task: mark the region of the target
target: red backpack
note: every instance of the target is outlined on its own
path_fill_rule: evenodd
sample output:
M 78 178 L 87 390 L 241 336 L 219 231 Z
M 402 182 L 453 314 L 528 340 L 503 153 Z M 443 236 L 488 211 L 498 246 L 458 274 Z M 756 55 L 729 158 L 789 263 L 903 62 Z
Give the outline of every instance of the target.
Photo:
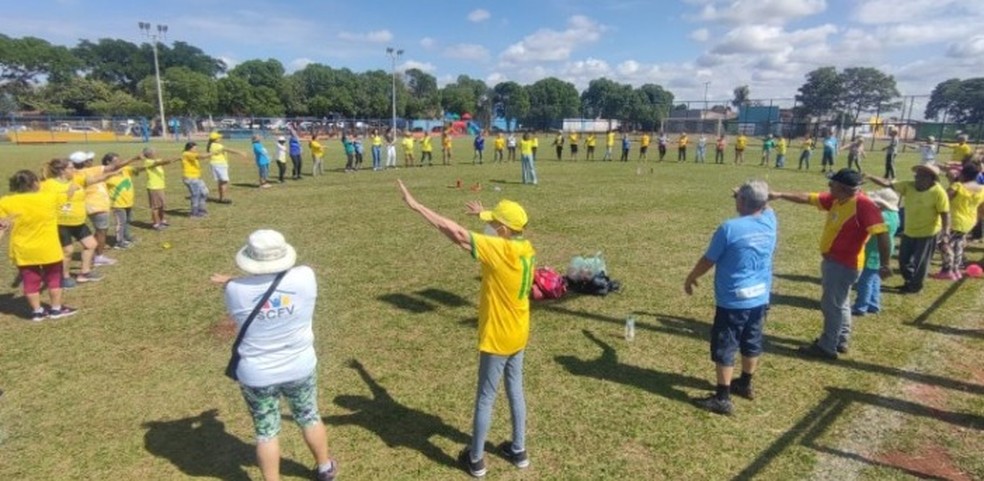
M 533 279 L 533 285 L 531 291 L 532 300 L 555 299 L 565 296 L 567 289 L 566 282 L 562 276 L 554 270 L 548 267 L 540 267 L 535 269 Z

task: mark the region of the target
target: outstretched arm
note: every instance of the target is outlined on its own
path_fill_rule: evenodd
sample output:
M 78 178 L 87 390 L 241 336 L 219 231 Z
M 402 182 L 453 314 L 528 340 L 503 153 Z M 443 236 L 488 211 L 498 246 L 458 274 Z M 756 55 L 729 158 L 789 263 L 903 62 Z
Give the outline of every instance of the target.
M 863 174 L 865 179 L 869 180 L 879 186 L 888 188 L 892 188 L 894 184 L 894 181 L 874 176 L 866 174 Z
M 398 185 L 401 191 L 403 199 L 410 209 L 415 211 L 422 215 L 430 224 L 434 226 L 442 233 L 451 240 L 454 244 L 467 251 L 471 251 L 471 241 L 469 231 L 455 222 L 435 212 L 418 202 L 404 185 L 401 180 L 398 180 Z
M 810 193 L 801 193 L 795 192 L 791 193 L 775 192 L 769 192 L 769 200 L 784 200 L 800 204 L 808 204 L 810 201 Z

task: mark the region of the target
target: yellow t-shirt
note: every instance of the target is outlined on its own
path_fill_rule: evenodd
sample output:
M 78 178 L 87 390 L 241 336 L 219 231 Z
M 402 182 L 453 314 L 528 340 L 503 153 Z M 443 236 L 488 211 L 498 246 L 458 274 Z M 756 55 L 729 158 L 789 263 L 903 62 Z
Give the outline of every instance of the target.
M 571 144 L 577 144 L 579 139 L 579 138 L 578 134 L 574 133 L 570 133 L 572 134 L 569 134 L 569 140 Z
M 63 253 L 58 234 L 58 221 L 62 204 L 66 201 L 66 196 L 50 191 L 35 192 L 14 194 L 0 198 L 0 218 L 12 218 L 8 253 L 14 264 L 20 267 L 46 265 L 63 261 Z
M 942 227 L 941 213 L 945 213 L 950 211 L 949 197 L 943 187 L 936 183 L 928 189 L 921 192 L 916 190 L 914 181 L 902 181 L 894 183 L 893 187 L 903 200 L 905 209 L 904 214 L 904 234 L 909 237 L 918 238 L 929 237 L 938 234 Z
M 787 143 L 785 139 L 786 138 L 779 138 L 776 144 L 777 155 L 786 155 L 787 151 Z
M 471 236 L 472 256 L 481 263 L 481 284 L 479 304 L 478 339 L 478 351 L 491 354 L 509 356 L 526 348 L 529 336 L 529 300 L 535 265 L 535 252 L 531 244 L 525 239 L 506 239 L 472 232 Z
M 686 147 L 689 141 L 688 136 L 684 135 L 678 139 L 678 146 L 681 147 Z
M 973 152 L 971 145 L 968 143 L 960 143 L 952 146 L 952 151 L 951 162 L 961 163 L 967 158 L 971 156 Z
M 613 147 L 615 143 L 615 136 L 614 132 L 608 132 L 606 135 L 606 146 L 609 147 Z
M 402 146 L 405 151 L 405 153 L 409 154 L 413 152 L 414 141 L 412 137 L 405 137 L 402 141 Z
M 421 148 L 422 152 L 432 152 L 433 149 L 431 141 L 431 137 L 429 135 L 425 135 L 421 140 Z
M 538 148 L 539 143 L 538 141 L 538 137 L 534 137 L 531 139 L 532 143 L 532 148 L 534 149 Z
M 109 194 L 105 182 L 98 182 L 92 183 L 86 182 L 85 197 L 86 212 L 89 214 L 109 212 L 111 204 Z M 80 171 L 87 179 L 104 174 L 105 167 L 101 166 L 94 166 Z
M 951 227 L 954 232 L 969 233 L 975 225 L 978 219 L 978 208 L 984 201 L 984 188 L 980 189 L 975 192 L 970 190 L 962 183 L 957 182 L 950 186 L 955 195 L 950 199 L 951 217 Z
M 650 135 L 646 134 L 643 134 L 641 138 L 640 143 L 641 147 L 647 147 L 650 145 L 651 139 Z
M 533 140 L 520 140 L 520 149 L 521 155 L 526 156 L 532 156 L 533 152 Z
M 107 179 L 106 183 L 111 201 L 112 208 L 122 209 L 125 208 L 130 208 L 134 206 L 134 193 L 132 177 L 133 173 L 133 168 L 128 165 L 123 167 L 117 174 Z
M 44 192 L 50 192 L 58 194 L 59 198 L 64 200 L 63 204 L 60 208 L 57 224 L 63 226 L 67 226 L 72 227 L 84 224 L 86 220 L 85 203 L 85 176 L 78 172 L 71 181 L 66 181 L 54 178 L 44 180 L 40 185 L 40 190 Z M 74 183 L 80 187 L 75 192 L 70 199 L 66 196 L 70 183 Z
M 494 146 L 495 150 L 504 150 L 506 142 L 504 137 L 498 136 L 494 141 Z
M 182 153 L 181 161 L 182 165 L 182 177 L 190 179 L 199 179 L 201 176 L 201 172 L 200 157 L 197 151 L 187 151 Z
M 735 146 L 736 150 L 743 150 L 746 148 L 747 142 L 747 137 L 743 135 L 740 135 L 736 140 Z
M 309 146 L 313 157 L 319 158 L 324 156 L 324 149 L 322 145 L 318 142 L 314 140 L 309 142 Z
M 596 136 L 593 134 L 591 134 L 587 136 L 586 141 L 586 146 L 589 147 L 595 147 L 596 145 Z
M 164 167 L 161 164 L 151 168 L 159 159 L 145 159 L 144 165 L 145 164 L 147 175 L 147 179 L 146 186 L 147 190 L 163 190 L 166 188 Z
M 807 139 L 804 139 L 801 145 L 802 150 L 806 151 L 809 150 L 813 150 L 815 146 L 815 142 L 811 139 L 809 138 L 805 138 Z
M 213 142 L 208 152 L 212 154 L 209 160 L 211 164 L 220 165 L 228 165 L 228 162 L 223 145 L 217 142 Z
M 449 135 L 444 135 L 442 139 L 442 147 L 447 150 L 450 150 L 452 145 L 451 136 Z
M 374 135 L 372 138 L 372 145 L 374 146 L 381 147 L 383 142 L 383 141 L 382 137 L 378 135 Z

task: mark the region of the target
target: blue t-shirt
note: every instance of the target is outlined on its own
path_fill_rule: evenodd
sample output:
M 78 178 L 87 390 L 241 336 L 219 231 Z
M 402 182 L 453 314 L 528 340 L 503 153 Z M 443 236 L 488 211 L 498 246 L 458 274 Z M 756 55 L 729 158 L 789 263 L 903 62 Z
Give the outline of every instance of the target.
M 628 150 L 630 147 L 630 139 L 627 137 L 623 137 L 622 140 L 622 146 L 623 150 Z
M 475 150 L 479 150 L 480 151 L 484 150 L 485 139 L 481 136 L 476 136 L 474 140 L 474 146 Z
M 261 142 L 257 141 L 258 142 L 253 142 L 253 152 L 258 166 L 269 165 L 270 161 L 267 149 L 263 146 Z
M 826 152 L 831 153 L 836 152 L 838 144 L 837 137 L 831 136 L 826 138 L 823 142 L 824 148 Z
M 289 155 L 301 155 L 302 149 L 300 141 L 297 137 L 291 136 L 289 139 Z
M 771 289 L 773 257 L 777 239 L 777 220 L 773 210 L 769 208 L 758 215 L 743 216 L 728 220 L 721 224 L 714 234 L 704 257 L 715 263 L 715 298 L 717 306 L 728 309 L 748 309 L 768 304 Z

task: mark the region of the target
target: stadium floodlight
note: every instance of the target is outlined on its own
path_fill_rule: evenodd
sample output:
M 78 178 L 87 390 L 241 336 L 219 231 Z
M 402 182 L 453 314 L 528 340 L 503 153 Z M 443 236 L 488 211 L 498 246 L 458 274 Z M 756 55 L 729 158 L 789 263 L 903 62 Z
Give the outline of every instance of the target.
M 391 130 L 392 134 L 396 136 L 396 61 L 403 55 L 404 50 L 391 47 L 387 47 L 386 50 L 387 55 L 391 58 L 392 82 L 392 107 Z
M 154 63 L 156 84 L 162 135 L 163 138 L 167 139 L 167 124 L 165 118 L 161 81 L 158 56 L 157 43 L 166 39 L 166 35 L 168 30 L 168 26 L 160 24 L 156 25 L 156 33 L 152 32 L 150 23 L 146 22 L 138 22 L 138 26 L 144 36 L 148 37 L 151 41 Z

